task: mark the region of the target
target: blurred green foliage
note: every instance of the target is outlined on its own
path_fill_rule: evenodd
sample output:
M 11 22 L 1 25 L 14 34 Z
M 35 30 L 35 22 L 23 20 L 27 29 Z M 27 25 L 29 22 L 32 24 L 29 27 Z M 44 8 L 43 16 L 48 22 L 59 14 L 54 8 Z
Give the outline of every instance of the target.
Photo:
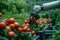
M 1 0 L 0 3 L 0 11 L 3 13 L 20 13 L 22 9 L 24 9 L 25 8 L 27 4 L 26 4 L 25 0 Z

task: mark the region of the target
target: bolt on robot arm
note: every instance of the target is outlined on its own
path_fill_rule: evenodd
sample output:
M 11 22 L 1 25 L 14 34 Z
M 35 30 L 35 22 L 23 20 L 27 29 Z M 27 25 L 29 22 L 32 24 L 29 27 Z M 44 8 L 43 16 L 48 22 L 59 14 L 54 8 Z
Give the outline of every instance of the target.
M 52 1 L 54 2 L 45 3 L 41 6 L 39 5 L 35 5 L 33 9 L 34 9 L 34 13 L 33 11 L 30 15 L 29 23 L 32 24 L 33 24 L 35 19 L 39 19 L 40 17 L 38 13 L 42 11 L 45 11 L 53 9 L 58 8 L 60 7 L 60 1 Z

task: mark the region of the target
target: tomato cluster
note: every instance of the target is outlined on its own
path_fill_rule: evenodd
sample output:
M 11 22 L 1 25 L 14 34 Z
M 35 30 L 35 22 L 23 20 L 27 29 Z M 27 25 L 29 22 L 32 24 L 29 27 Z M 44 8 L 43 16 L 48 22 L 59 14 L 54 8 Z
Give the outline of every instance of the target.
M 8 30 L 8 33 L 7 34 L 9 38 L 15 38 L 17 34 L 14 34 L 16 33 L 12 30 L 16 29 L 20 34 L 22 34 L 26 32 L 28 32 L 33 35 L 35 34 L 35 31 L 31 31 L 30 29 L 30 25 L 28 21 L 29 20 L 24 20 L 24 26 L 20 27 L 20 24 L 17 22 L 16 21 L 14 18 L 9 18 L 11 19 L 4 19 L 0 21 L 0 30 Z M 2 18 L 2 13 L 0 13 L 0 18 Z
M 44 18 L 45 19 L 40 18 L 40 28 L 43 28 L 44 27 L 44 23 L 48 24 L 52 23 L 52 19 Z
M 15 38 L 16 36 L 15 32 L 12 30 L 16 29 L 20 34 L 26 33 L 24 32 L 28 32 L 32 35 L 34 35 L 36 33 L 33 29 L 32 32 L 30 27 L 32 26 L 29 24 L 29 20 L 24 20 L 24 26 L 23 24 L 21 28 L 20 25 L 17 21 L 16 23 L 16 20 L 13 18 L 9 18 L 11 19 L 4 19 L 1 21 L 0 22 L 0 30 L 8 30 L 8 33 L 7 34 L 9 38 Z M 40 28 L 43 28 L 44 27 L 44 23 L 51 23 L 52 21 L 52 19 L 48 19 L 46 18 L 44 19 L 36 19 L 34 20 L 34 24 L 37 24 L 39 21 L 40 25 Z M 0 13 L 0 18 L 2 18 L 2 13 Z M 31 18 L 32 18 L 32 17 L 31 16 Z

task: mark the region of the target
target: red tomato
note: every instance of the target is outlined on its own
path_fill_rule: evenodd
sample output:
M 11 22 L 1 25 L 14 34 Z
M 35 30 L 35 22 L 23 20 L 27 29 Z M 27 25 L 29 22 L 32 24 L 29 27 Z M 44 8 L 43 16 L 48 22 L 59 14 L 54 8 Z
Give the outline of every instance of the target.
M 42 20 L 40 20 L 40 24 L 43 24 L 45 22 Z
M 19 33 L 22 33 L 23 31 L 23 29 L 22 28 L 18 28 Z
M 36 24 L 36 20 L 34 20 L 34 24 Z
M 36 19 L 35 21 L 34 19 L 34 24 L 38 23 L 40 21 Z
M 9 38 L 13 38 L 17 35 L 12 31 L 9 31 L 11 32 L 8 32 L 8 36 Z
M 23 27 L 23 31 L 26 32 L 27 31 L 27 27 Z
M 27 32 L 30 32 L 30 28 L 27 28 Z
M 30 28 L 27 26 L 25 26 L 25 28 Z
M 16 21 L 14 24 L 16 29 L 17 27 L 18 29 L 19 25 Z
M 0 13 L 0 17 L 2 17 L 2 13 Z
M 24 23 L 27 24 L 29 22 L 26 20 L 24 20 Z
M 25 25 L 29 27 L 31 25 L 28 23 Z
M 8 26 L 5 28 L 10 31 L 11 31 L 11 28 Z
M 13 29 L 15 28 L 15 25 L 14 24 L 10 24 L 10 28 Z
M 32 31 L 31 34 L 34 35 L 35 33 L 35 31 Z
M 14 18 L 10 18 L 8 21 L 9 24 L 13 24 L 15 21 L 15 19 Z
M 2 29 L 6 29 L 6 25 L 3 21 L 2 23 L 1 21 L 0 26 L 1 31 Z
M 44 24 L 42 24 L 41 23 L 40 28 L 43 28 L 44 26 Z

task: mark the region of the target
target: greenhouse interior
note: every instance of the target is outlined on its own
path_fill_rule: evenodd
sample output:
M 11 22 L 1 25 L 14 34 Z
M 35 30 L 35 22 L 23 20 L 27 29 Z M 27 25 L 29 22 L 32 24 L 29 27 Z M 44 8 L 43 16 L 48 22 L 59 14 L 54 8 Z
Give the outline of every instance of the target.
M 0 0 L 0 40 L 60 40 L 60 0 Z

